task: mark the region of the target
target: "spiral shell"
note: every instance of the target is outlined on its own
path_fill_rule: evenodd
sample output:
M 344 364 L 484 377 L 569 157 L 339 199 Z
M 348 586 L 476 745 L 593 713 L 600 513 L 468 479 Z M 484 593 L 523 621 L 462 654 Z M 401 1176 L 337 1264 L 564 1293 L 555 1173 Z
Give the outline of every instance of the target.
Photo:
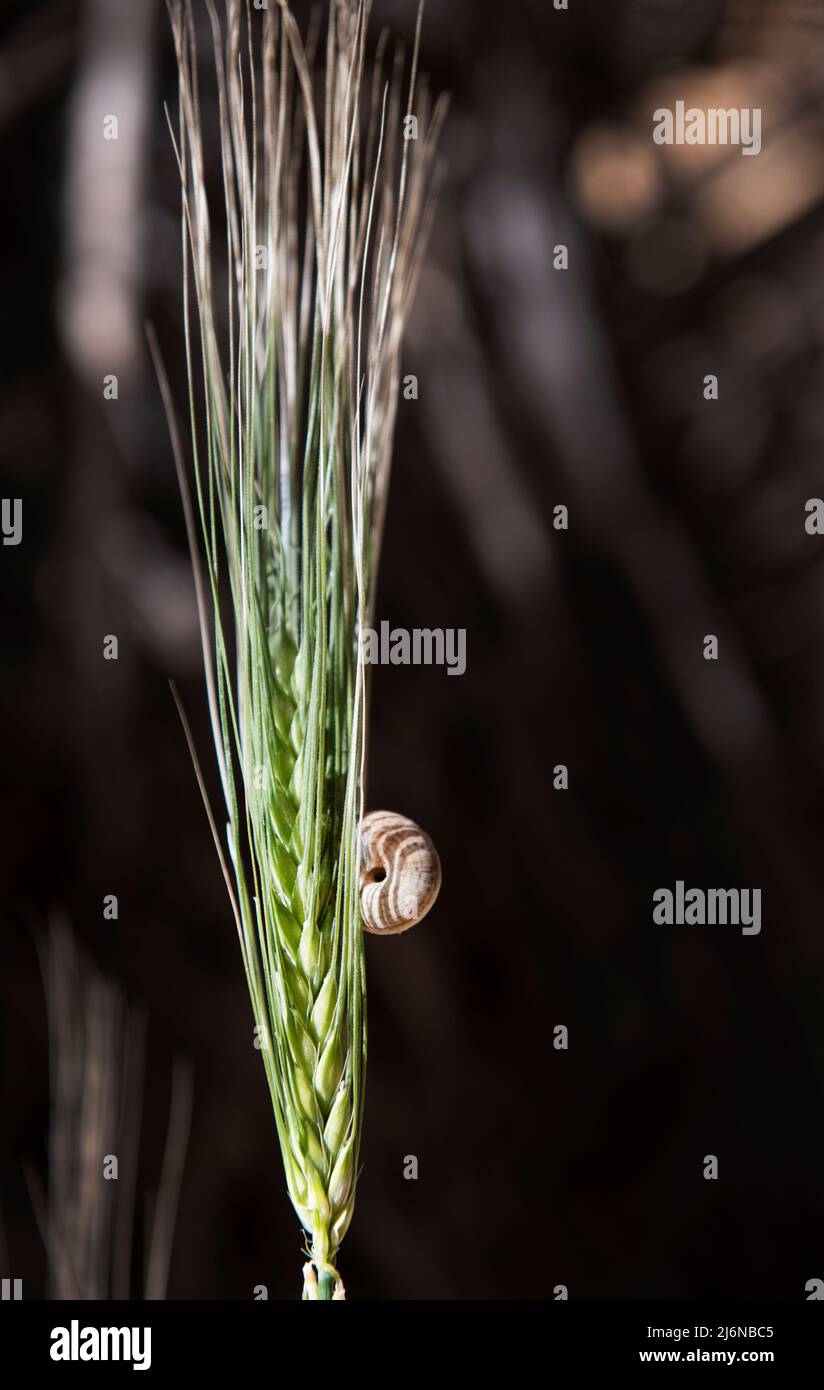
M 441 887 L 441 869 L 438 854 L 429 836 L 414 822 L 398 814 L 385 811 L 374 811 L 364 817 L 361 824 L 361 913 L 364 929 L 371 933 L 382 935 L 400 934 L 418 923 L 433 906 Z

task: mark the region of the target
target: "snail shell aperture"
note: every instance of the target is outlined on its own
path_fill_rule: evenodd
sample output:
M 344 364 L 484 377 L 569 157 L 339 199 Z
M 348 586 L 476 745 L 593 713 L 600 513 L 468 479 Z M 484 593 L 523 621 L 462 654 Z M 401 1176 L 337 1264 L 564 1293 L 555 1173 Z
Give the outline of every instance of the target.
M 361 913 L 364 930 L 379 935 L 400 934 L 418 923 L 428 912 L 437 898 L 441 884 L 441 868 L 438 854 L 429 836 L 414 822 L 399 814 L 375 810 L 364 817 L 361 824 Z

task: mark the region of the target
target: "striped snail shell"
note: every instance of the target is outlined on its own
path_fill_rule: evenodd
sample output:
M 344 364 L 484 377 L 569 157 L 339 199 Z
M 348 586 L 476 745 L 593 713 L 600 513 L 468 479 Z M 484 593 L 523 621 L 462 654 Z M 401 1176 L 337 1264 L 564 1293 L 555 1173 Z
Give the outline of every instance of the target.
M 361 824 L 361 913 L 364 929 L 368 932 L 385 936 L 404 932 L 419 922 L 433 906 L 441 887 L 441 870 L 439 858 L 431 839 L 419 826 L 406 817 L 388 811 L 374 811 L 364 817 Z

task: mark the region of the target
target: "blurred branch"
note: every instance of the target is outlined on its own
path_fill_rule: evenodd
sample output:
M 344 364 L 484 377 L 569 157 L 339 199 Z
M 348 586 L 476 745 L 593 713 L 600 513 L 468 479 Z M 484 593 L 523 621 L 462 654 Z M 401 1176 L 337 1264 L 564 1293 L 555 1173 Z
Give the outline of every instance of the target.
M 104 374 L 133 371 L 139 359 L 142 341 L 137 300 L 141 214 L 141 185 L 145 150 L 148 137 L 151 43 L 155 13 L 154 0 L 132 5 L 112 5 L 109 0 L 86 0 L 78 84 L 73 95 L 68 140 L 65 197 L 65 275 L 59 299 L 65 351 L 79 373 L 99 392 Z M 104 120 L 117 117 L 117 136 L 105 138 Z
M 51 1297 L 63 1300 L 129 1298 L 145 1054 L 145 1022 L 130 1010 L 117 986 L 100 975 L 89 958 L 79 950 L 67 925 L 56 921 L 50 930 L 47 950 L 41 956 L 47 992 L 50 1052 L 51 1096 L 48 1200 L 29 1178 L 33 1204 L 49 1258 Z M 145 1256 L 147 1297 L 165 1298 L 178 1203 L 191 1121 L 193 1085 L 191 1067 L 178 1061 L 174 1068 L 167 1136 L 151 1242 Z M 104 1173 L 104 1162 L 114 1159 L 118 1163 L 114 1176 Z
M 171 1256 L 181 1184 L 189 1138 L 193 1098 L 193 1073 L 190 1065 L 177 1061 L 173 1073 L 169 1122 L 159 1192 L 156 1204 L 149 1247 L 145 1294 L 146 1300 L 158 1300 L 166 1297 Z
M 48 1202 L 46 1227 L 51 1276 L 51 1296 L 60 1299 L 100 1299 L 109 1293 L 109 1245 L 116 1188 L 103 1174 L 104 1158 L 114 1153 L 119 1105 L 118 1073 L 124 1040 L 125 1006 L 116 988 L 101 978 L 77 949 L 66 924 L 56 923 L 51 928 L 45 965 L 50 1041 L 51 1105 Z M 135 1153 L 116 1155 L 125 1170 L 135 1164 Z

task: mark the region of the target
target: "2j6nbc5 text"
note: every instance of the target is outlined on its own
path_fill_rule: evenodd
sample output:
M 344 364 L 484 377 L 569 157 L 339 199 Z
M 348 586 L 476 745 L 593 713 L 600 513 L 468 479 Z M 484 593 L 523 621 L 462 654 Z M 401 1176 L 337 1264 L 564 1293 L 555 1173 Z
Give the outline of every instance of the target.
M 691 1338 L 702 1340 L 713 1338 L 722 1341 L 738 1338 L 743 1339 L 771 1339 L 775 1333 L 773 1327 L 766 1325 L 734 1325 L 718 1326 L 696 1325 L 692 1327 L 647 1327 L 647 1338 L 679 1341 Z

